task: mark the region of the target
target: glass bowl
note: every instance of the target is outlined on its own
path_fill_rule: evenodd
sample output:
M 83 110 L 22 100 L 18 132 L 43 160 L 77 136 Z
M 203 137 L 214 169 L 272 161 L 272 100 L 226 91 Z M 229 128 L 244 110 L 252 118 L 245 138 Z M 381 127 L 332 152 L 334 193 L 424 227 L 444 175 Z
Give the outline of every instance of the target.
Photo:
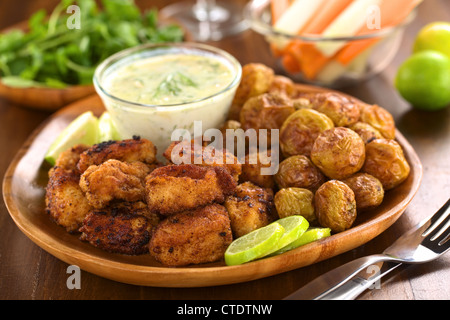
M 303 36 L 284 33 L 278 31 L 273 28 L 271 23 L 272 17 L 270 0 L 254 0 L 249 2 L 245 9 L 245 16 L 253 30 L 265 37 L 269 45 L 269 49 L 276 60 L 277 67 L 286 75 L 295 81 L 333 88 L 340 88 L 352 85 L 367 79 L 383 71 L 395 56 L 401 44 L 405 28 L 416 17 L 416 10 L 412 11 L 404 21 L 396 26 L 379 29 L 352 37 L 324 37 L 313 35 Z
M 113 121 L 122 139 L 131 139 L 134 135 L 151 140 L 162 154 L 172 141 L 172 135 L 176 129 L 187 130 L 193 139 L 194 132 L 202 134 L 206 130 L 212 128 L 219 128 L 226 120 L 236 89 L 240 82 L 242 71 L 241 65 L 233 56 L 222 50 L 206 45 L 196 43 L 182 42 L 184 43 L 147 44 L 124 50 L 111 56 L 97 67 L 94 77 L 94 85 Z M 138 62 L 144 59 L 175 54 L 185 54 L 203 56 L 217 59 L 230 69 L 232 73 L 232 79 L 226 87 L 217 93 L 202 96 L 193 100 L 176 104 L 155 105 L 139 103 L 135 101 L 125 100 L 116 96 L 114 92 L 110 92 L 108 82 L 116 74 L 117 70 L 134 62 Z M 147 70 L 150 75 L 152 70 Z M 178 137 L 174 140 L 182 139 Z

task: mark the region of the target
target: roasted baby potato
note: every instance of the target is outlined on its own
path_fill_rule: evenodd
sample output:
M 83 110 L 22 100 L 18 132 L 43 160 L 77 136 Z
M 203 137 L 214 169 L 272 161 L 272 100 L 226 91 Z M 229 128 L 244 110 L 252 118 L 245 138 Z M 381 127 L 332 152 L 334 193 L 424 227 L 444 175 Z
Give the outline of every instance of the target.
M 367 123 L 362 122 L 358 122 L 354 124 L 349 126 L 349 128 L 359 134 L 362 139 L 365 143 L 366 144 L 376 139 L 380 139 L 383 138 L 383 137 L 380 132 L 369 124 Z
M 279 75 L 275 75 L 272 83 L 268 91 L 268 93 L 283 95 L 289 98 L 295 96 L 296 91 L 295 84 L 290 78 L 283 76 Z
M 362 139 L 357 133 L 350 129 L 342 127 L 337 127 L 326 131 L 325 131 L 320 134 L 315 141 L 311 151 L 311 160 L 326 176 L 332 179 L 343 179 L 359 171 L 364 164 L 365 154 L 365 145 Z
M 327 115 L 311 109 L 300 109 L 288 117 L 280 129 L 280 146 L 282 153 L 285 157 L 296 155 L 304 155 L 309 156 L 314 142 L 319 134 L 324 131 L 334 127 L 333 121 Z
M 310 190 L 302 188 L 285 188 L 280 190 L 275 194 L 274 201 L 277 212 L 280 218 L 295 215 L 301 215 L 311 223 L 313 223 L 317 220 L 314 211 L 314 194 Z
M 358 213 L 359 212 L 377 207 L 381 204 L 384 198 L 384 190 L 382 185 L 380 181 L 376 178 L 369 174 L 365 173 L 357 173 L 341 181 L 350 187 L 354 191 L 357 209 Z
M 272 189 L 266 188 L 262 188 L 250 182 L 246 182 L 237 186 L 234 195 L 227 198 L 224 204 L 228 212 L 231 222 L 231 226 L 235 239 L 257 229 L 265 226 L 274 221 L 276 214 L 274 212 L 273 193 Z
M 338 127 L 343 126 L 348 126 L 355 123 L 359 120 L 360 114 L 360 109 L 358 104 L 341 94 L 330 92 L 326 92 L 322 93 L 318 93 L 310 97 L 310 103 L 313 109 L 325 114 L 333 121 L 334 125 Z
M 388 111 L 381 107 L 377 105 L 360 104 L 360 113 L 361 111 L 360 120 L 361 121 L 369 124 L 380 132 L 384 138 L 389 139 L 395 139 L 395 124 L 394 120 L 392 116 Z
M 275 175 L 275 180 L 279 188 L 287 188 L 292 187 L 309 189 L 314 192 L 326 181 L 326 177 L 323 174 L 312 162 L 308 157 L 301 155 L 297 155 L 285 159 L 280 163 L 278 171 Z
M 284 96 L 266 93 L 249 99 L 244 105 L 240 113 L 240 121 L 243 130 L 252 129 L 258 130 L 261 129 L 269 129 L 267 134 L 270 134 L 270 129 L 280 129 L 286 119 L 295 112 L 292 102 Z M 268 136 L 268 142 L 270 142 L 269 135 Z
M 275 75 L 274 70 L 262 64 L 256 63 L 251 63 L 243 66 L 242 69 L 242 76 L 241 81 L 238 87 L 231 106 L 229 114 L 229 120 L 239 120 L 239 117 L 242 107 L 249 98 L 254 97 L 267 92 L 271 86 Z
M 347 184 L 337 180 L 330 180 L 322 185 L 317 191 L 314 198 L 315 208 L 315 213 L 319 223 L 323 227 L 328 227 L 334 232 L 341 232 L 350 228 L 353 224 L 356 218 L 357 214 L 356 204 L 354 192 L 352 190 Z
M 386 139 L 377 139 L 366 145 L 366 161 L 361 171 L 369 174 L 377 178 L 382 184 L 385 191 L 394 188 L 403 182 L 408 176 L 410 172 L 410 167 L 404 155 L 402 147 L 394 140 Z

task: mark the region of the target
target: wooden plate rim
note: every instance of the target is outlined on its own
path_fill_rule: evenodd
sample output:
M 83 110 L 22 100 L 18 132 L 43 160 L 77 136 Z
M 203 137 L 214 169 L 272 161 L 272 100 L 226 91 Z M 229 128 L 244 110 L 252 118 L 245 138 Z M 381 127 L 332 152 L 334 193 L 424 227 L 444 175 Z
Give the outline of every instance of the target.
M 51 122 L 62 115 L 73 105 L 93 99 L 99 99 L 96 94 L 69 105 L 53 114 L 32 133 L 15 156 L 7 170 L 3 182 L 3 195 L 6 206 L 13 220 L 22 232 L 36 244 L 43 249 L 66 263 L 78 265 L 81 269 L 109 279 L 130 284 L 160 287 L 201 287 L 239 283 L 258 279 L 278 274 L 309 265 L 335 256 L 355 248 L 371 240 L 389 227 L 399 218 L 415 195 L 422 179 L 422 166 L 419 158 L 412 147 L 398 130 L 395 137 L 404 149 L 409 161 L 413 164 L 411 172 L 414 176 L 407 196 L 398 203 L 392 209 L 377 217 L 331 237 L 306 245 L 281 255 L 260 260 L 238 266 L 189 267 L 173 268 L 138 265 L 113 261 L 71 248 L 56 242 L 47 233 L 44 237 L 31 227 L 16 205 L 12 195 L 12 179 L 19 163 L 25 155 L 41 131 Z M 326 89 L 307 85 L 298 85 L 302 90 L 321 91 Z M 347 239 L 362 239 L 352 242 Z

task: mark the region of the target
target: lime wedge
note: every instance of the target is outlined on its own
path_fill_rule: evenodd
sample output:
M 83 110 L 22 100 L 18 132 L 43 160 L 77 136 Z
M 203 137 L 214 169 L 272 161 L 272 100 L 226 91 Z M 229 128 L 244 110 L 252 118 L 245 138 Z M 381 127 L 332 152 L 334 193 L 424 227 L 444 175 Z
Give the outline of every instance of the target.
M 268 255 L 281 249 L 287 246 L 300 238 L 305 232 L 309 226 L 309 222 L 302 216 L 297 215 L 293 215 L 280 219 L 275 222 L 281 225 L 285 230 L 284 234 L 282 236 L 279 240 L 277 244 L 273 249 L 265 254 Z
M 276 222 L 255 230 L 238 238 L 232 242 L 225 252 L 224 256 L 226 265 L 239 265 L 253 260 L 265 255 L 275 247 L 285 231 L 281 225 Z
M 295 241 L 275 252 L 274 251 L 274 255 L 276 255 L 292 250 L 301 246 L 320 239 L 330 236 L 331 232 L 332 231 L 328 228 L 311 228 L 307 230 Z
M 98 123 L 99 129 L 99 142 L 101 142 L 113 140 L 121 140 L 120 135 L 117 130 L 111 118 L 110 114 L 106 111 L 100 116 Z
M 99 133 L 98 124 L 98 120 L 92 112 L 88 111 L 80 115 L 67 126 L 59 135 L 49 148 L 45 156 L 45 160 L 53 166 L 60 153 L 78 144 L 92 145 L 98 142 Z

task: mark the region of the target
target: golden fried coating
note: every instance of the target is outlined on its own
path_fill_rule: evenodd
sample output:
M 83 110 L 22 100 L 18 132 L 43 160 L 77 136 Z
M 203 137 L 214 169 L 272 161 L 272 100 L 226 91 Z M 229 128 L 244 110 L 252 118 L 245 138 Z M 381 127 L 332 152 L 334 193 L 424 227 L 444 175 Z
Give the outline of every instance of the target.
M 276 213 L 274 211 L 273 194 L 273 190 L 268 188 L 262 188 L 250 182 L 246 182 L 237 186 L 234 194 L 226 199 L 225 206 L 230 217 L 233 234 L 236 238 L 244 235 L 252 231 L 265 226 L 274 221 L 276 217 Z
M 352 100 L 341 94 L 336 93 L 332 92 L 322 92 L 311 95 L 310 99 L 310 103 L 313 109 L 325 114 L 333 121 L 334 125 L 338 127 L 343 126 L 348 126 L 355 123 L 359 120 L 360 115 L 360 111 L 359 104 Z
M 182 140 L 184 141 L 178 141 L 172 142 L 162 155 L 171 163 L 180 164 L 194 164 L 200 166 L 222 167 L 228 171 L 233 178 L 234 178 L 237 182 L 242 171 L 242 166 L 232 152 L 231 152 L 226 149 L 217 149 L 213 147 L 201 145 L 195 142 L 194 140 L 190 141 Z
M 69 232 L 76 232 L 81 225 L 84 218 L 89 212 L 91 208 L 79 185 L 80 176 L 76 171 L 68 170 L 58 167 L 53 167 L 49 172 L 49 181 L 46 190 L 45 202 L 46 204 L 46 211 L 57 224 L 63 227 Z
M 80 155 L 80 160 L 78 163 L 78 168 L 82 174 L 90 165 L 99 165 L 108 160 L 113 159 L 126 162 L 132 162 L 139 161 L 150 165 L 156 161 L 156 148 L 152 142 L 148 140 L 136 137 L 132 139 L 119 141 L 107 141 L 93 146 Z
M 350 129 L 342 127 L 337 127 L 332 129 L 324 131 L 318 136 L 313 145 L 311 152 L 311 160 L 326 176 L 332 179 L 343 179 L 359 171 L 364 164 L 365 156 L 365 143 L 357 133 Z
M 114 208 L 112 209 L 108 207 L 98 211 L 93 211 L 87 215 L 83 222 L 82 226 L 79 230 L 81 233 L 80 240 L 85 241 L 98 248 L 113 253 L 118 253 L 130 255 L 138 255 L 148 253 L 148 246 L 152 233 L 154 227 L 150 221 L 144 216 L 128 213 L 127 210 Z
M 286 119 L 280 130 L 280 144 L 281 150 L 284 156 L 287 157 L 295 155 L 304 155 L 309 156 L 314 142 L 319 134 L 324 131 L 334 127 L 334 123 L 329 117 L 324 114 L 312 109 L 299 109 Z
M 77 165 L 80 159 L 80 155 L 89 148 L 89 146 L 81 144 L 79 144 L 67 150 L 62 152 L 58 157 L 56 161 L 55 166 L 59 167 L 66 170 L 71 170 L 78 171 Z
M 382 185 L 380 181 L 376 178 L 366 173 L 357 173 L 341 181 L 350 187 L 353 191 L 355 195 L 356 204 L 358 212 L 374 208 L 380 205 L 384 198 L 384 190 Z
M 356 218 L 357 214 L 356 204 L 354 192 L 352 190 L 347 184 L 337 180 L 330 180 L 323 184 L 317 191 L 314 198 L 315 206 L 315 214 L 321 226 L 329 228 L 334 232 L 341 232 L 350 228 L 353 224 Z
M 268 161 L 279 161 L 279 159 L 271 159 L 271 150 L 268 150 L 264 152 L 260 151 L 246 155 L 245 162 L 242 166 L 242 173 L 240 176 L 240 181 L 241 183 L 249 181 L 261 187 L 265 188 L 269 188 L 273 189 L 275 186 L 275 180 L 273 174 L 263 174 L 262 169 L 265 168 L 270 168 L 272 164 Z
M 226 211 L 222 205 L 212 204 L 207 206 L 191 211 L 176 214 L 166 218 L 156 228 L 150 241 L 149 248 L 150 254 L 158 261 L 167 266 L 181 266 L 219 261 L 223 258 L 225 251 L 232 241 L 232 234 L 230 224 L 230 220 Z
M 384 139 L 376 139 L 366 145 L 366 160 L 361 171 L 370 174 L 379 180 L 382 184 L 385 191 L 392 189 L 402 183 L 410 175 L 410 167 L 404 155 L 402 147 L 394 140 Z
M 381 107 L 377 105 L 360 104 L 360 110 L 361 114 L 360 117 L 360 121 L 367 123 L 380 132 L 384 138 L 389 139 L 395 139 L 395 123 L 392 115 L 388 111 Z
M 146 177 L 146 194 L 147 204 L 151 211 L 163 215 L 169 215 L 194 209 L 214 202 L 223 203 L 228 195 L 232 194 L 237 184 L 236 180 L 231 176 L 227 170 L 222 167 L 216 166 L 211 167 L 207 166 L 200 166 L 190 164 L 172 165 L 159 168 L 155 170 Z
M 151 169 L 145 164 L 138 161 L 130 163 L 123 162 L 111 159 L 99 165 L 91 165 L 82 175 L 80 181 L 80 187 L 85 194 L 88 201 L 91 206 L 97 209 L 105 207 L 113 200 L 122 200 L 131 202 L 136 201 L 140 201 L 145 199 L 145 178 Z
M 307 156 L 301 155 L 297 155 L 285 159 L 280 163 L 278 172 L 275 175 L 275 180 L 279 188 L 290 188 L 288 187 L 305 188 L 314 192 L 326 181 L 326 177 L 324 175 L 312 162 Z
M 254 97 L 267 92 L 271 86 L 275 75 L 274 70 L 262 64 L 256 63 L 252 63 L 242 66 L 242 74 L 241 81 L 238 87 L 229 112 L 229 120 L 239 120 L 240 111 L 242 107 L 249 98 Z
M 310 190 L 302 188 L 285 188 L 280 190 L 275 194 L 274 201 L 277 212 L 279 217 L 283 218 L 294 215 L 301 215 L 311 223 L 315 223 L 317 219 L 316 219 L 314 207 L 314 194 Z

